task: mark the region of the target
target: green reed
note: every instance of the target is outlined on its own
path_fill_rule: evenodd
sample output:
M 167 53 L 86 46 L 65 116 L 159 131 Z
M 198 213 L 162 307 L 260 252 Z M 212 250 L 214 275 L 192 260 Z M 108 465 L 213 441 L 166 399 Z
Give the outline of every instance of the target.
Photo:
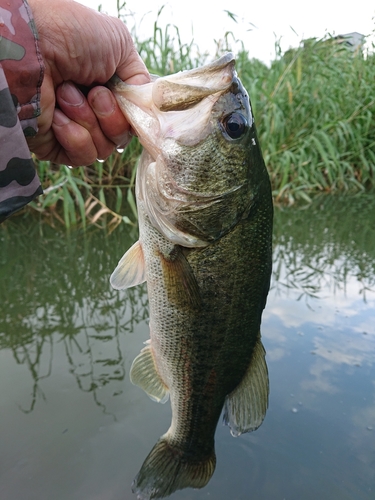
M 276 200 L 291 202 L 297 199 L 309 200 L 312 194 L 319 192 L 359 191 L 374 188 L 375 184 L 375 58 L 374 53 L 365 58 L 361 52 L 353 52 L 333 39 L 307 41 L 299 48 L 278 56 L 269 68 L 256 61 L 249 61 L 244 53 L 239 56 L 238 71 L 245 86 L 250 92 L 264 158 L 269 170 Z
M 264 158 L 270 174 L 275 202 L 291 204 L 297 201 L 309 202 L 315 193 L 358 192 L 373 189 L 375 185 L 375 57 L 372 53 L 365 58 L 361 51 L 354 52 L 331 38 L 324 40 L 309 40 L 302 42 L 299 48 L 282 53 L 277 42 L 274 61 L 268 66 L 256 59 L 250 59 L 244 47 L 236 52 L 236 68 L 245 87 L 249 92 Z M 134 225 L 136 221 L 136 210 L 134 198 L 134 182 L 136 165 L 141 149 L 138 140 L 134 139 L 123 153 L 116 152 L 104 162 L 72 170 L 66 167 L 54 167 L 45 162 L 38 162 L 36 166 L 47 194 L 31 204 L 31 209 L 39 212 L 51 224 L 64 224 L 67 228 L 79 224 L 85 228 L 89 223 L 111 230 L 123 222 Z M 163 75 L 196 67 L 216 58 L 231 49 L 231 44 L 236 42 L 235 35 L 229 30 L 217 44 L 215 54 L 202 53 L 192 40 L 185 44 L 181 39 L 178 27 L 168 24 L 163 30 L 159 24 L 160 8 L 150 37 L 141 40 L 134 29 L 133 36 L 140 54 L 152 74 Z M 125 4 L 118 4 L 119 16 L 126 21 Z

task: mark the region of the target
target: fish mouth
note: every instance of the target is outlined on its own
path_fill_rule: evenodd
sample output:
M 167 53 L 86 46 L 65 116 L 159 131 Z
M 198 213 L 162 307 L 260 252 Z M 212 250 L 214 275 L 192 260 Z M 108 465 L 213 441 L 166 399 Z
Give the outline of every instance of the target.
M 192 151 L 208 149 L 203 147 L 206 139 L 210 142 L 224 141 L 223 154 L 227 155 L 232 141 L 241 140 L 236 131 L 236 124 L 245 128 L 244 138 L 249 136 L 248 131 L 252 124 L 252 118 L 248 96 L 235 70 L 235 59 L 231 52 L 219 59 L 202 67 L 159 78 L 140 86 L 128 85 L 114 77 L 109 84 L 124 114 L 144 147 L 144 152 L 138 166 L 136 186 L 137 199 L 153 226 L 169 241 L 185 247 L 204 247 L 226 234 L 241 218 L 249 189 L 247 175 L 237 174 L 215 183 L 215 187 L 209 183 L 204 186 L 194 181 L 194 175 L 190 173 L 196 168 L 194 162 L 190 170 L 182 168 L 179 158 L 183 150 L 184 162 L 189 163 Z M 210 179 L 207 165 L 212 161 L 212 155 L 207 153 L 205 163 L 207 179 Z M 246 170 L 243 159 L 239 171 Z
M 154 159 L 161 153 L 163 140 L 172 139 L 189 146 L 195 145 L 205 138 L 212 130 L 209 123 L 212 109 L 217 100 L 233 86 L 237 89 L 234 54 L 228 53 L 219 59 L 202 67 L 154 79 L 149 83 L 140 86 L 130 85 L 123 82 L 115 75 L 107 84 L 114 94 L 121 109 L 141 143 Z

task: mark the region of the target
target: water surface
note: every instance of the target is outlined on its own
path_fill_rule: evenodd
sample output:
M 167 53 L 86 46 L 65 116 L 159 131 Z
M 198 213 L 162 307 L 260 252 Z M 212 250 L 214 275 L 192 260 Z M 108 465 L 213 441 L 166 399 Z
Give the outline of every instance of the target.
M 107 237 L 100 231 L 64 233 L 18 217 L 4 224 L 0 232 L 0 499 L 5 500 L 132 500 L 131 483 L 151 448 L 170 423 L 170 406 L 155 403 L 129 381 L 129 368 L 148 337 L 147 296 L 143 285 L 122 293 L 110 289 L 108 278 L 120 257 L 136 238 L 136 231 L 125 226 Z M 320 198 L 307 208 L 276 209 L 274 247 L 274 270 L 271 290 L 262 323 L 263 342 L 266 348 L 271 390 L 269 408 L 264 423 L 256 432 L 233 439 L 227 427 L 219 424 L 216 435 L 217 468 L 209 484 L 202 490 L 183 490 L 172 495 L 170 499 L 261 500 L 371 500 L 375 494 L 375 202 L 374 196 L 362 195 L 355 198 Z

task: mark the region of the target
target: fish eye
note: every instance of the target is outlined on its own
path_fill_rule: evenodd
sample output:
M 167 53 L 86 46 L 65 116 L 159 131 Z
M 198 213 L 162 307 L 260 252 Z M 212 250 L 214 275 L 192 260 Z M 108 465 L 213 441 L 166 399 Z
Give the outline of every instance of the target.
M 242 114 L 238 113 L 233 113 L 233 114 L 226 116 L 223 121 L 223 125 L 226 132 L 230 138 L 234 139 L 238 139 L 244 134 L 247 129 L 247 120 Z

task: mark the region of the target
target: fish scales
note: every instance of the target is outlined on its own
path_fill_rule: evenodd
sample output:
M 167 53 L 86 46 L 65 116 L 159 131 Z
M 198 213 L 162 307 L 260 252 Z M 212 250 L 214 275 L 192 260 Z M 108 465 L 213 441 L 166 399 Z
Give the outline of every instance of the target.
M 165 402 L 170 396 L 172 412 L 171 426 L 151 450 L 134 482 L 134 490 L 140 499 L 162 498 L 184 487 L 203 487 L 209 480 L 215 468 L 214 436 L 218 420 L 224 406 L 224 418 L 234 436 L 253 430 L 262 423 L 268 403 L 268 377 L 264 351 L 260 338 L 260 323 L 269 287 L 271 267 L 272 203 L 270 184 L 259 146 L 248 97 L 234 69 L 233 55 L 229 54 L 204 68 L 172 75 L 138 88 L 115 83 L 113 89 L 124 112 L 145 148 L 138 166 L 136 192 L 139 221 L 139 240 L 123 257 L 110 279 L 114 288 L 123 288 L 147 281 L 150 318 L 150 340 L 132 364 L 131 379 L 156 401 Z M 184 85 L 188 86 L 188 103 L 183 100 Z M 162 93 L 157 94 L 159 80 Z

